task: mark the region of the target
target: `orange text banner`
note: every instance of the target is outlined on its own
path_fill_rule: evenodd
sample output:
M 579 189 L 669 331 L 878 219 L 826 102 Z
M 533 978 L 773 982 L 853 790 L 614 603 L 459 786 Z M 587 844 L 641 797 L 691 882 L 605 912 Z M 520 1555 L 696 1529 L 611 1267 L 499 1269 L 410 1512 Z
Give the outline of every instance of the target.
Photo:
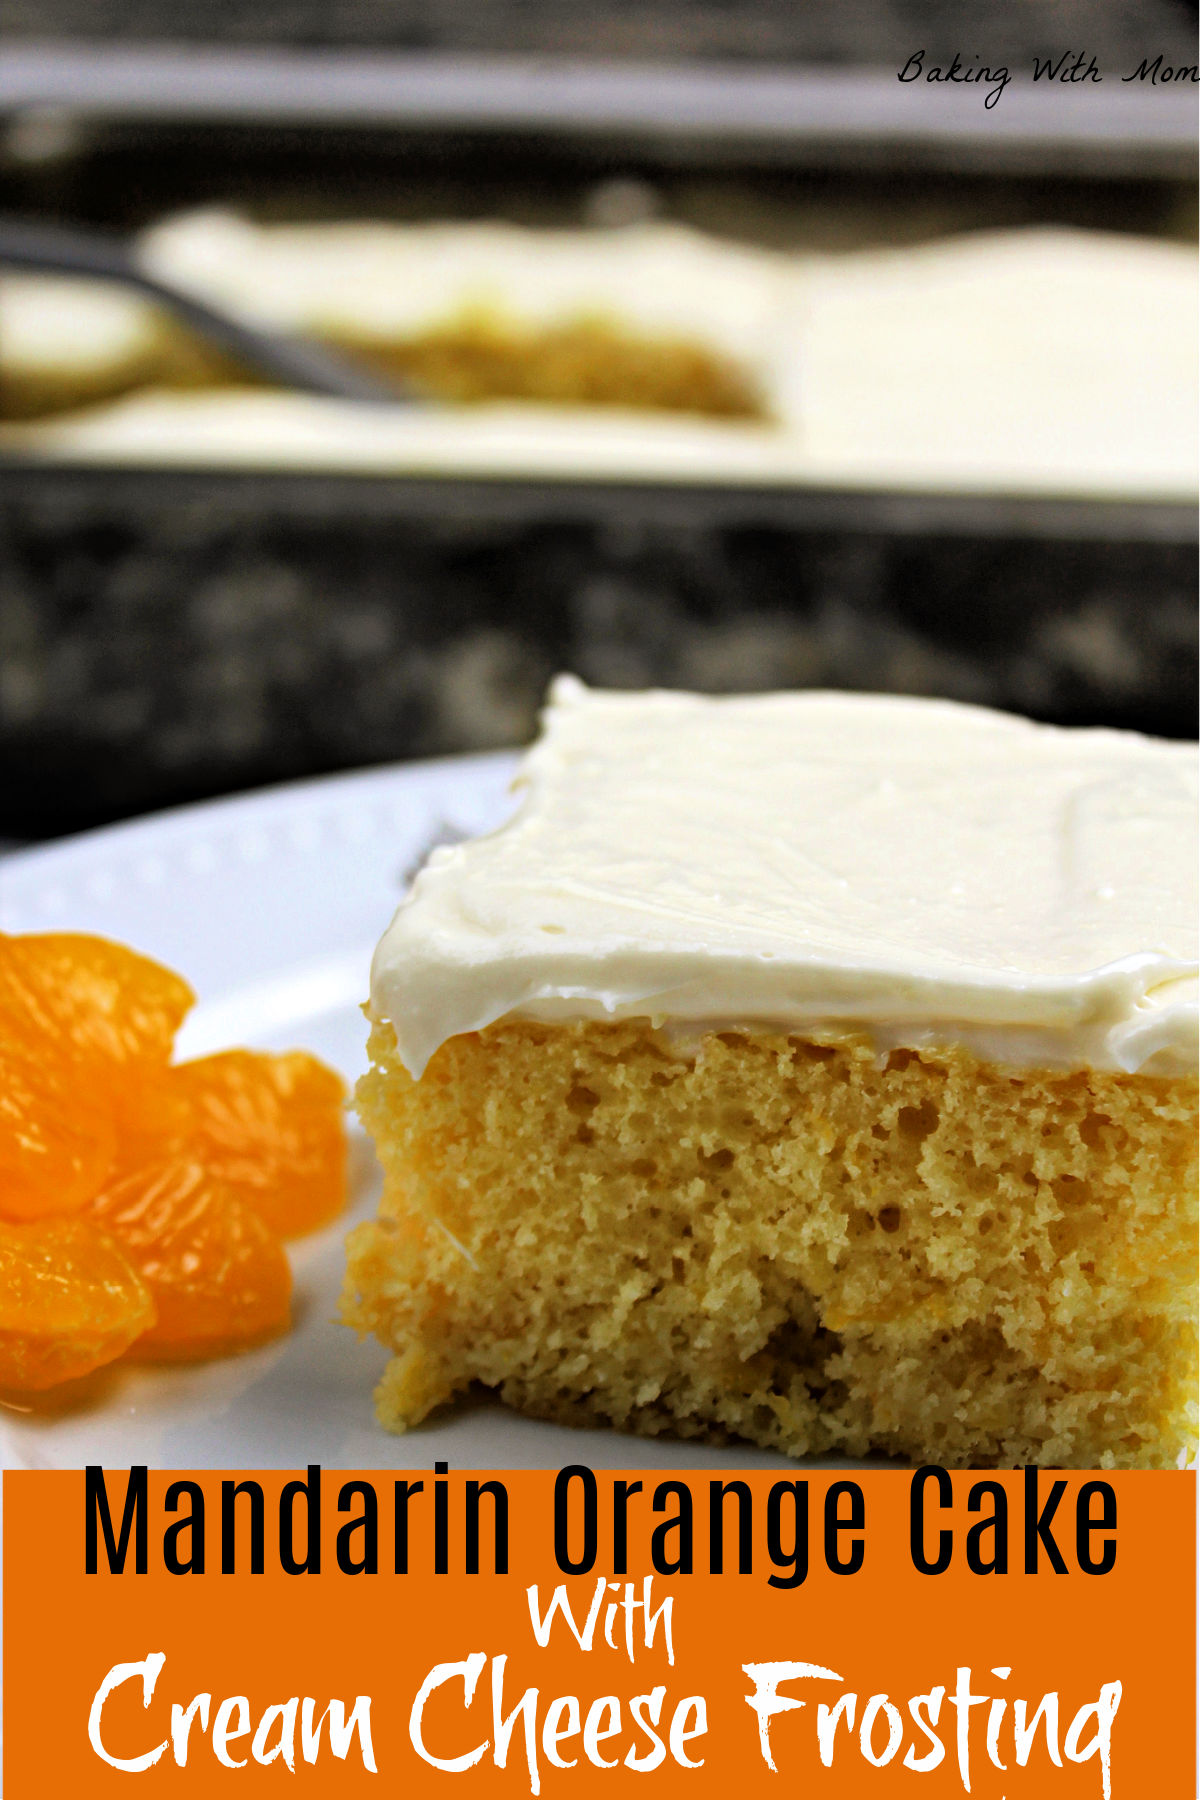
M 630 1786 L 649 1795 L 979 1796 L 979 1800 L 1189 1800 L 1194 1793 L 1194 1476 L 1186 1473 L 844 1473 L 472 1472 L 435 1468 L 411 1472 L 17 1472 L 4 1475 L 4 1792 L 8 1800 L 245 1793 L 570 1796 Z

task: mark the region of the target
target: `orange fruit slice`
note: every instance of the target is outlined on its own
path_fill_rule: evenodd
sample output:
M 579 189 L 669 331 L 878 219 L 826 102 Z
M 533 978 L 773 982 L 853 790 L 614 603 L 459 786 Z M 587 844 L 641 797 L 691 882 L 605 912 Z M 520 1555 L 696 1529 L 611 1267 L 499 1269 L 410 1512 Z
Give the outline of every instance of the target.
M 41 1053 L 49 1044 L 57 1057 L 110 1066 L 168 1062 L 179 1026 L 194 1002 L 194 993 L 181 977 L 152 960 L 107 939 L 82 934 L 58 933 L 0 937 L 0 1018 Z
M 155 1307 L 149 1291 L 112 1238 L 92 1220 L 75 1217 L 21 1224 L 0 1224 L 0 1386 L 25 1391 L 45 1388 L 86 1374 L 121 1355 L 155 1320 Z
M 162 966 L 106 940 L 74 934 L 35 934 L 19 937 L 0 936 L 0 1217 L 27 1219 L 79 1210 L 106 1176 L 113 1160 L 115 1123 L 141 1075 L 168 1062 L 176 1030 L 193 999 L 187 984 Z
M 187 1101 L 192 1118 L 191 1147 L 194 1154 L 276 1232 L 285 1237 L 298 1236 L 328 1222 L 344 1207 L 347 1195 L 346 1143 L 342 1116 L 346 1089 L 337 1074 L 304 1051 L 280 1055 L 235 1050 L 184 1063 L 170 1072 L 171 1087 Z
M 342 1082 L 314 1057 L 235 1051 L 172 1067 L 174 1037 L 194 997 L 183 979 L 144 956 L 104 939 L 65 933 L 0 938 L 0 1385 L 49 1386 L 121 1354 L 133 1342 L 155 1358 L 201 1358 L 247 1347 L 288 1329 L 292 1276 L 279 1237 L 310 1231 L 334 1216 L 347 1198 Z
M 290 1324 L 291 1273 L 283 1246 L 259 1216 L 224 1186 L 198 1159 L 176 1153 L 114 1179 L 91 1205 L 90 1217 L 112 1234 L 154 1298 L 158 1318 L 138 1342 L 138 1351 L 163 1359 L 197 1359 L 246 1348 L 286 1331 Z
M 115 1125 L 109 1109 L 99 1104 L 85 1086 L 73 1078 L 72 1068 L 49 1061 L 40 1065 L 31 1055 L 13 1052 L 0 1037 L 0 1219 L 27 1220 L 81 1210 L 106 1176 L 114 1157 Z

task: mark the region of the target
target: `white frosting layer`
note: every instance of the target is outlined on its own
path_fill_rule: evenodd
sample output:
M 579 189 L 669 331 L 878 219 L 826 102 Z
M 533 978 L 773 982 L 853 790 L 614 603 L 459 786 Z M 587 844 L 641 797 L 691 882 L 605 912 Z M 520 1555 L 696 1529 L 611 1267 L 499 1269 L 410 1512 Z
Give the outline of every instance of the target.
M 961 1044 L 1007 1064 L 1185 1071 L 1197 1063 L 1197 769 L 1195 747 L 1103 730 L 1062 730 L 951 702 L 820 693 L 710 699 L 678 693 L 601 694 L 563 677 L 554 684 L 543 736 L 526 757 L 516 783 L 523 800 L 513 820 L 491 836 L 434 852 L 378 947 L 372 971 L 373 1010 L 393 1022 L 403 1062 L 418 1077 L 443 1040 L 512 1015 L 550 1020 L 650 1017 L 679 1029 L 737 1025 L 867 1029 L 881 1046 Z
M 803 358 L 790 366 L 795 386 L 775 400 L 781 415 L 801 417 L 808 441 L 825 465 L 842 470 L 848 483 L 868 475 L 881 485 L 935 483 L 951 470 L 953 485 L 1026 486 L 1032 473 L 1063 491 L 1114 491 L 1124 479 L 1130 492 L 1171 491 L 1196 479 L 1197 269 L 1194 250 L 1182 244 L 1075 230 L 1030 228 L 962 236 L 909 249 L 862 253 L 822 262 L 807 285 Z
M 0 369 L 15 378 L 102 380 L 113 373 L 135 375 L 151 344 L 157 327 L 154 307 L 134 294 L 99 282 L 38 275 L 4 275 L 0 280 Z

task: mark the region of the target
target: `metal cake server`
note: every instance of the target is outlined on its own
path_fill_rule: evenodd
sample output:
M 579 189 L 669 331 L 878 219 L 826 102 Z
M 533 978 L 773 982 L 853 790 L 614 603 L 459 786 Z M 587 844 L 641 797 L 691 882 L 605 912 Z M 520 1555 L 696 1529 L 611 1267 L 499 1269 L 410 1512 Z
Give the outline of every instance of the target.
M 412 399 L 411 393 L 345 355 L 314 342 L 247 324 L 146 273 L 138 266 L 123 238 L 87 229 L 0 215 L 0 271 L 6 268 L 100 280 L 128 287 L 156 301 L 209 343 L 274 384 L 312 393 L 371 403 L 394 403 Z

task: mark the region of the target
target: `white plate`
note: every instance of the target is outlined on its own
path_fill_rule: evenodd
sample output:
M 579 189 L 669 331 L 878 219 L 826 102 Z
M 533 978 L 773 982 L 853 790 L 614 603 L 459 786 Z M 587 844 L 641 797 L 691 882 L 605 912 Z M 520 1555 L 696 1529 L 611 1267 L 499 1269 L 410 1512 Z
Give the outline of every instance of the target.
M 118 939 L 180 970 L 200 998 L 180 1037 L 180 1054 L 195 1055 L 241 1043 L 269 1049 L 309 1047 L 353 1080 L 365 1066 L 363 1017 L 370 956 L 414 865 L 442 831 L 473 834 L 502 822 L 513 758 L 482 756 L 334 777 L 174 812 L 0 859 L 0 930 L 88 930 Z M 746 1448 L 715 1449 L 527 1421 L 496 1405 L 468 1405 L 398 1438 L 382 1432 L 373 1418 L 371 1395 L 387 1355 L 335 1322 L 346 1220 L 294 1246 L 297 1324 L 288 1338 L 250 1354 L 200 1366 L 159 1370 L 115 1366 L 60 1408 L 0 1412 L 0 1467 L 150 1466 L 217 1468 L 328 1466 L 403 1470 L 445 1459 L 452 1467 L 537 1468 L 580 1462 L 596 1467 L 784 1467 L 784 1458 Z M 368 1141 L 354 1132 L 352 1220 L 373 1212 L 379 1181 Z

